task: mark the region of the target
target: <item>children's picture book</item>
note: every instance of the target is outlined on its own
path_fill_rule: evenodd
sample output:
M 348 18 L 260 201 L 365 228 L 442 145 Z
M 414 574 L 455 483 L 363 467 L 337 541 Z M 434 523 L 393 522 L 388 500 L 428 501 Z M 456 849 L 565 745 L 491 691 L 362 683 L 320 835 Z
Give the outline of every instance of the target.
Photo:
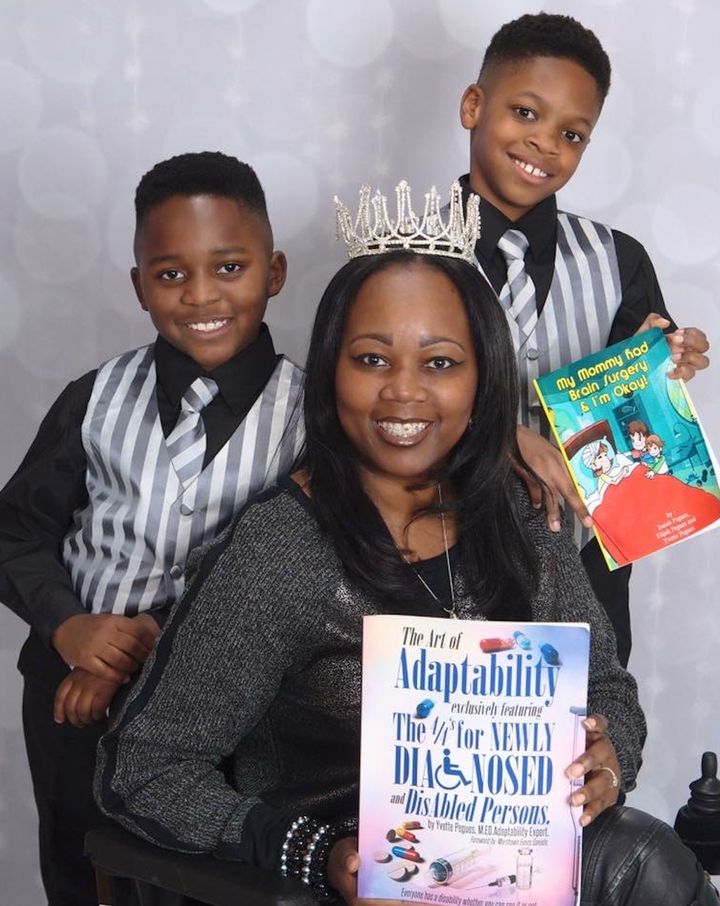
M 576 906 L 580 884 L 582 832 L 579 821 L 582 809 L 570 806 L 569 797 L 584 781 L 569 781 L 564 771 L 584 750 L 590 627 L 584 624 L 512 623 L 384 615 L 364 617 L 358 896 L 451 906 Z
M 593 518 L 595 532 L 609 568 L 614 569 L 668 547 L 720 523 L 720 493 L 716 461 L 684 382 L 667 377 L 674 367 L 666 338 L 657 327 L 561 368 L 534 381 L 534 386 L 576 487 Z

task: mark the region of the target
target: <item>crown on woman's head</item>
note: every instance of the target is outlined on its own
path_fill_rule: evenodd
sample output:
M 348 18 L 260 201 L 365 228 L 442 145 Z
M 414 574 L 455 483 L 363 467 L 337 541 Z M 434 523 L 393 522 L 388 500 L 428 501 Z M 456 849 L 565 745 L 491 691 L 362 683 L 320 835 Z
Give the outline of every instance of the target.
M 474 251 L 479 231 L 479 198 L 475 194 L 469 197 L 465 213 L 463 209 L 461 185 L 456 181 L 452 184 L 446 222 L 442 216 L 440 195 L 434 186 L 425 195 L 425 205 L 422 220 L 412 210 L 410 185 L 404 179 L 396 187 L 397 217 L 394 222 L 389 218 L 386 197 L 378 190 L 371 198 L 371 187 L 364 184 L 359 190 L 360 201 L 358 213 L 354 223 L 347 207 L 335 196 L 338 233 L 345 243 L 349 258 L 379 254 L 399 249 L 404 249 L 423 254 L 433 254 L 461 258 L 472 263 L 476 260 Z

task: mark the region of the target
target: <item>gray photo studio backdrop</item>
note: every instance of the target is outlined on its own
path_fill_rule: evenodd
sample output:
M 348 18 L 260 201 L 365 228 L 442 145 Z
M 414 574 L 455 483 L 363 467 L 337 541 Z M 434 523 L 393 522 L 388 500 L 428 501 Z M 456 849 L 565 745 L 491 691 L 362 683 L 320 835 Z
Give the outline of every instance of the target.
M 462 90 L 475 77 L 483 48 L 501 22 L 538 9 L 573 14 L 598 33 L 613 61 L 613 85 L 598 128 L 577 175 L 560 203 L 634 234 L 651 252 L 670 308 L 680 324 L 702 326 L 716 346 L 720 340 L 720 311 L 716 288 L 720 278 L 720 119 L 717 102 L 720 5 L 714 0 L 585 0 L 540 3 L 505 0 L 156 0 L 144 3 L 74 0 L 3 0 L 0 9 L 0 367 L 2 377 L 0 481 L 8 480 L 35 434 L 39 421 L 64 384 L 110 356 L 151 340 L 154 334 L 131 289 L 132 196 L 139 176 L 158 160 L 186 150 L 220 149 L 253 163 L 266 189 L 277 243 L 289 256 L 288 284 L 267 310 L 277 347 L 302 362 L 316 301 L 344 255 L 334 238 L 333 193 L 354 204 L 358 185 L 367 180 L 389 190 L 403 177 L 421 192 L 435 182 L 442 191 L 467 165 L 468 136 L 458 125 L 457 107 Z M 634 645 L 631 664 L 650 723 L 645 762 L 632 802 L 671 820 L 698 771 L 701 751 L 720 748 L 719 696 L 715 666 L 720 645 L 717 599 L 717 534 L 711 533 L 636 565 L 632 585 Z M 6 609 L 0 609 L 0 869 L 4 904 L 34 906 L 42 902 L 36 852 L 36 822 L 20 724 L 21 681 L 14 666 L 26 627 Z M 710 436 L 720 446 L 720 366 L 695 379 L 691 389 Z

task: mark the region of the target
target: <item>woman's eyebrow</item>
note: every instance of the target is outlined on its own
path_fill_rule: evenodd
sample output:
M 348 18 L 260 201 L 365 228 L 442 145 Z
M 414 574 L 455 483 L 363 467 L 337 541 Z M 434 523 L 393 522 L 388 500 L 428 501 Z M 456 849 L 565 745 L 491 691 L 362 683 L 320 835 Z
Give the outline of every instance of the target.
M 458 341 L 450 337 L 439 335 L 425 335 L 420 338 L 419 347 L 424 348 L 435 344 L 448 343 L 456 346 L 464 351 L 464 346 Z M 354 343 L 363 340 L 374 340 L 388 346 L 393 346 L 393 339 L 391 335 L 376 333 L 362 333 L 351 338 L 350 343 Z
M 446 336 L 422 336 L 420 343 L 421 348 L 436 344 L 445 343 L 449 343 L 459 347 L 460 349 L 464 350 L 464 346 L 457 340 Z
M 378 333 L 366 333 L 362 334 L 358 334 L 350 339 L 350 344 L 361 340 L 375 340 L 387 346 L 392 346 L 393 344 L 392 336 Z

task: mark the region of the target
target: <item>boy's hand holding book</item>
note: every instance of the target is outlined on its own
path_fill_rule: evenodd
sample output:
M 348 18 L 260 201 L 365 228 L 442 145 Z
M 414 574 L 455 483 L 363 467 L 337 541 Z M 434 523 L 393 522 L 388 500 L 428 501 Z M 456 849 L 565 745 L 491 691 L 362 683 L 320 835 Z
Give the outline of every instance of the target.
M 665 336 L 670 347 L 675 368 L 667 375 L 673 379 L 691 380 L 695 375 L 696 371 L 707 368 L 709 364 L 709 359 L 705 354 L 709 349 L 709 343 L 703 331 L 694 327 L 680 328 Z M 650 313 L 636 332 L 640 333 L 656 326 L 663 330 L 671 324 L 667 319 L 655 313 Z

